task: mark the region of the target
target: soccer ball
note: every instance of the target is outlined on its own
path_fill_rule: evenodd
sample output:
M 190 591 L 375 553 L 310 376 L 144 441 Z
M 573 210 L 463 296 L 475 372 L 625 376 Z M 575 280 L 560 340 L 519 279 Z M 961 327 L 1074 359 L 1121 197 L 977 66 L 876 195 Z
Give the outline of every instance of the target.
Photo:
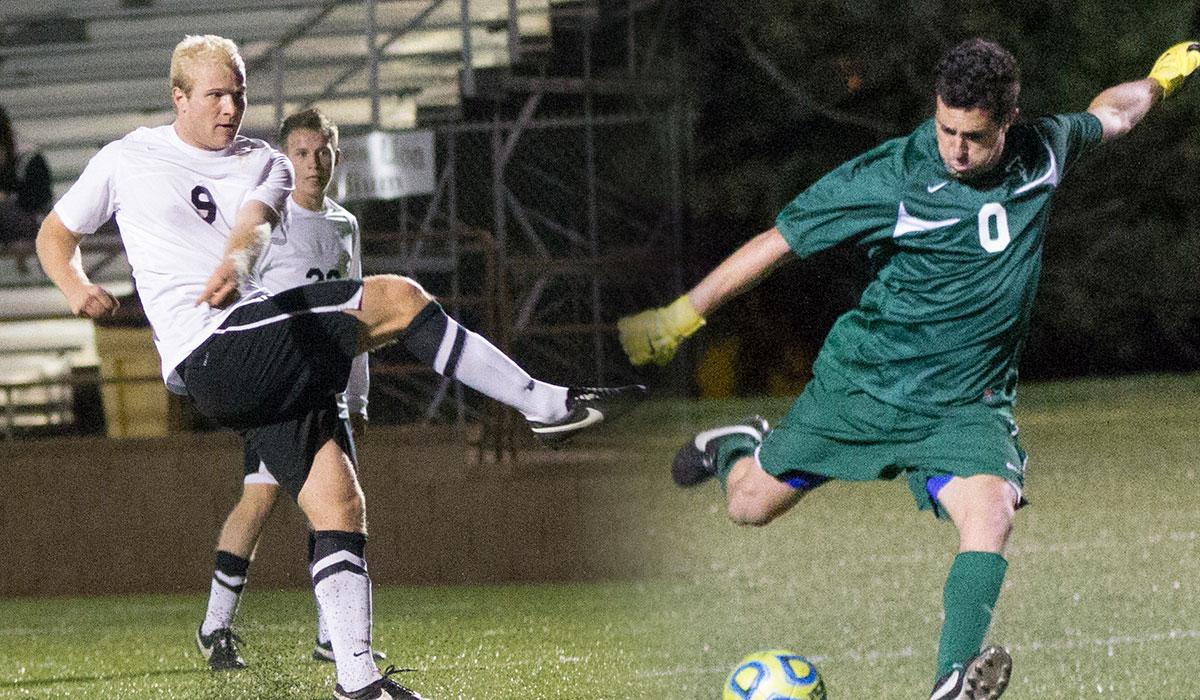
M 770 650 L 753 653 L 742 660 L 734 669 L 726 681 L 722 700 L 827 700 L 824 684 L 814 664 L 801 655 L 785 650 Z

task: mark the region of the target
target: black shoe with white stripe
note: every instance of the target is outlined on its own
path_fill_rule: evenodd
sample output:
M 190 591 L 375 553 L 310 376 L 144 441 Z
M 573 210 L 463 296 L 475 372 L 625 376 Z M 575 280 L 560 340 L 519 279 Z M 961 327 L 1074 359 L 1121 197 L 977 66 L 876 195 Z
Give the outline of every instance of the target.
M 201 628 L 197 628 L 195 640 L 199 650 L 205 657 L 211 670 L 235 670 L 245 668 L 246 664 L 239 652 L 238 645 L 242 640 L 229 628 L 219 628 L 207 635 L 201 635 Z
M 1007 686 L 1012 672 L 1012 661 L 1008 652 L 1001 647 L 989 646 L 984 649 L 963 667 L 956 667 L 937 681 L 929 700 L 995 700 L 1001 697 Z
M 312 658 L 315 661 L 328 662 L 336 662 L 336 657 L 330 640 L 322 641 L 318 639 L 315 644 L 312 653 Z M 373 649 L 372 656 L 376 661 L 385 661 L 387 657 L 384 653 Z
M 389 678 L 401 670 L 392 665 L 385 670 L 381 678 L 359 690 L 351 692 L 346 691 L 339 685 L 335 685 L 334 700 L 424 700 L 420 695 Z
M 626 412 L 646 396 L 646 388 L 642 385 L 628 385 L 619 387 L 569 387 L 566 403 L 568 414 L 565 419 L 552 423 L 529 422 L 531 430 L 545 445 L 559 445 L 585 429 L 603 422 L 612 420 Z
M 681 447 L 677 453 L 672 466 L 672 478 L 676 485 L 683 487 L 695 486 L 706 481 L 716 475 L 717 447 L 722 439 L 734 435 L 748 435 L 760 443 L 769 429 L 768 421 L 757 414 L 737 424 L 717 428 L 699 433 Z

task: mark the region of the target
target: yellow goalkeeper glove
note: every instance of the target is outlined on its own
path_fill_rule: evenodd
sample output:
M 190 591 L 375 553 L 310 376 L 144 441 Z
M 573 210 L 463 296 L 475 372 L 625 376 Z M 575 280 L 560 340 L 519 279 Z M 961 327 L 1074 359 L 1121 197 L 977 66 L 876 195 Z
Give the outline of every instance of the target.
M 1200 42 L 1188 41 L 1173 45 L 1158 58 L 1147 77 L 1156 81 L 1163 88 L 1163 99 L 1167 98 L 1182 86 L 1187 79 L 1200 65 Z
M 633 365 L 642 365 L 652 362 L 661 365 L 667 364 L 674 356 L 680 343 L 704 325 L 704 321 L 685 294 L 670 305 L 645 311 L 621 318 L 618 322 L 619 339 L 626 354 Z

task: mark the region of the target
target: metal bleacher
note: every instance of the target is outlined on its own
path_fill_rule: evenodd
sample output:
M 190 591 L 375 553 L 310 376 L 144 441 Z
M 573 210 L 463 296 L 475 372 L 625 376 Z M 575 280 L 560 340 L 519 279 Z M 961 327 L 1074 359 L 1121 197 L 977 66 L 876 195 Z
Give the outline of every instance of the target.
M 71 183 L 97 148 L 139 126 L 172 121 L 166 77 L 171 48 L 186 34 L 214 33 L 237 40 L 247 64 L 250 105 L 242 127 L 246 134 L 269 138 L 282 116 L 306 105 L 317 104 L 345 129 L 365 128 L 406 129 L 432 118 L 457 118 L 462 92 L 470 93 L 474 70 L 507 65 L 545 48 L 549 33 L 549 0 L 49 0 L 32 2 L 0 2 L 0 104 L 7 108 L 22 138 L 44 149 L 60 188 Z

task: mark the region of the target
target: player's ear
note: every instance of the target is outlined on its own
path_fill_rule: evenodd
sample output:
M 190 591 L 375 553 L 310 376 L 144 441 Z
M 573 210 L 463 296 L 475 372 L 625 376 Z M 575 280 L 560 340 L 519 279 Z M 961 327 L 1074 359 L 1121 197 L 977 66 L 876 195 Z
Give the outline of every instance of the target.
M 1020 110 L 1019 107 L 1014 107 L 1006 116 L 1003 123 L 1005 129 L 1012 126 L 1018 118 Z
M 333 165 L 335 166 L 339 164 L 341 157 L 341 153 L 340 149 L 334 149 Z
M 177 86 L 172 86 L 172 101 L 177 111 L 184 100 L 186 100 L 187 96 L 182 89 Z

